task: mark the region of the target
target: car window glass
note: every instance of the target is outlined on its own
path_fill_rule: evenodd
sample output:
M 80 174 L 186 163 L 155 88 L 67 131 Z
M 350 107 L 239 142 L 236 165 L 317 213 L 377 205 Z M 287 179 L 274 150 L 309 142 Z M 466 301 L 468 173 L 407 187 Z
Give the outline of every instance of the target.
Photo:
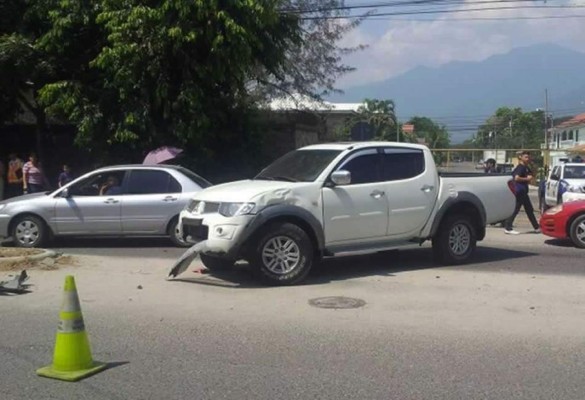
M 181 193 L 182 191 L 182 187 L 180 183 L 172 176 L 169 173 L 169 185 L 168 192 L 171 193 Z
M 564 178 L 569 179 L 581 179 L 585 178 L 585 165 L 581 166 L 576 166 L 566 167 L 565 169 Z
M 339 169 L 349 171 L 351 174 L 351 184 L 359 184 L 377 182 L 381 181 L 380 166 L 380 156 L 378 153 L 374 152 L 375 153 L 360 155 L 348 161 Z
M 154 194 L 169 193 L 170 180 L 171 176 L 165 171 L 153 170 L 133 170 L 130 175 L 128 185 L 128 194 Z
M 122 184 L 125 172 L 126 171 L 109 171 L 97 173 L 73 185 L 68 188 L 70 195 L 77 196 L 96 196 L 110 194 L 110 195 L 117 194 L 122 194 Z
M 391 181 L 411 178 L 421 174 L 425 170 L 424 155 L 422 150 L 412 149 L 384 149 L 383 162 L 383 181 Z

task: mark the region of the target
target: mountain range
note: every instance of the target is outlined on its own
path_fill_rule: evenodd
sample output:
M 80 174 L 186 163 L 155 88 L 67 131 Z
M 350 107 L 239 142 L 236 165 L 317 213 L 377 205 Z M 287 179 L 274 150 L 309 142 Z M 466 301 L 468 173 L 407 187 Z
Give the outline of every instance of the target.
M 555 118 L 585 112 L 585 54 L 553 44 L 539 44 L 515 49 L 508 53 L 495 55 L 479 62 L 452 62 L 435 68 L 417 67 L 401 75 L 379 82 L 343 89 L 345 93 L 332 96 L 326 100 L 337 102 L 360 102 L 367 98 L 394 100 L 399 121 L 404 121 L 413 116 L 427 116 L 449 129 L 452 143 L 458 143 L 470 137 L 481 123 L 500 106 L 519 107 L 527 111 L 545 107 L 545 90 L 548 90 L 549 111 Z

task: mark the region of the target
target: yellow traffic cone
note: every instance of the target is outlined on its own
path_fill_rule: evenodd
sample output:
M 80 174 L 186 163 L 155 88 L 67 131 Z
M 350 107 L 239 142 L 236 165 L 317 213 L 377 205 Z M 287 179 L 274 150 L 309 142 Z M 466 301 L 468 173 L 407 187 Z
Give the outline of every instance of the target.
M 106 368 L 106 364 L 93 361 L 88 338 L 86 333 L 78 296 L 74 279 L 74 277 L 69 275 L 65 280 L 63 303 L 60 312 L 60 318 L 57 332 L 52 365 L 41 368 L 36 371 L 38 375 L 46 377 L 68 381 L 76 381 L 98 372 Z

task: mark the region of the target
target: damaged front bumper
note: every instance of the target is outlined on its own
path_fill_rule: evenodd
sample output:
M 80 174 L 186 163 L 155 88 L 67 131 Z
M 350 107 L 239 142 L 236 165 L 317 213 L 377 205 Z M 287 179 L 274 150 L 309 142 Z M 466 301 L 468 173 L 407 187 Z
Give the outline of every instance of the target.
M 204 243 L 199 252 L 221 257 L 236 259 L 241 245 L 247 237 L 247 228 L 253 220 L 255 216 L 251 215 L 232 217 L 225 217 L 219 214 L 212 214 L 196 215 L 183 211 L 180 216 L 180 222 L 179 227 L 181 235 L 186 242 L 197 244 Z

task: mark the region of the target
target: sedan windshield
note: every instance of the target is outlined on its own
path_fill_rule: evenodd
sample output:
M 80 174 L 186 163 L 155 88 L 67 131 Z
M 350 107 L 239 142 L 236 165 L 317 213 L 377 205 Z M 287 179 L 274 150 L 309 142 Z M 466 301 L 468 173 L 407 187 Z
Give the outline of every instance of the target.
M 307 182 L 314 181 L 331 162 L 336 156 L 340 154 L 341 150 L 297 150 L 288 153 L 271 164 L 258 174 L 254 179 L 273 180 L 279 180 L 295 182 Z

